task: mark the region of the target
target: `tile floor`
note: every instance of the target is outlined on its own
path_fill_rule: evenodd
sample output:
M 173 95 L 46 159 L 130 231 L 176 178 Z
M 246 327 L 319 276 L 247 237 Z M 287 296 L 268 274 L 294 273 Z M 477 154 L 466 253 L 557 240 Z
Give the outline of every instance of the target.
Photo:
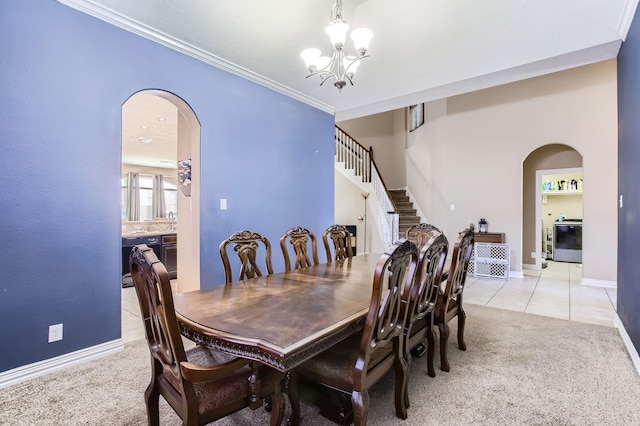
M 465 303 L 476 304 L 552 317 L 613 327 L 616 313 L 616 289 L 581 285 L 582 270 L 580 264 L 547 261 L 548 267 L 540 271 L 524 271 L 524 278 L 492 279 L 468 276 L 465 291 Z M 136 293 L 134 287 L 122 288 L 122 338 L 124 342 L 140 339 L 144 339 L 144 330 L 140 315 Z
M 121 294 L 121 308 L 122 338 L 125 343 L 131 341 L 142 339 L 145 339 L 145 335 L 135 288 L 131 287 L 123 288 Z M 177 280 L 171 280 L 173 290 L 175 291 L 177 284 Z
M 465 303 L 476 304 L 558 318 L 613 327 L 616 314 L 616 301 L 617 293 L 615 288 L 610 288 L 581 285 L 582 264 L 547 261 L 547 267 L 539 271 L 523 271 L 524 278 L 492 279 L 468 276 L 464 296 Z

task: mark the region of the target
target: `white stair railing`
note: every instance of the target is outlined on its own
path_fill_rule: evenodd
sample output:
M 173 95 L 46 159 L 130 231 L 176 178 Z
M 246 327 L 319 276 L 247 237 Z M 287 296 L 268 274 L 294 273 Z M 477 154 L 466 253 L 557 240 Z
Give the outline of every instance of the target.
M 380 233 L 383 244 L 386 248 L 398 239 L 398 216 L 397 211 L 392 201 L 382 178 L 372 157 L 372 149 L 365 148 L 337 126 L 335 126 L 335 160 L 345 164 L 345 168 L 353 170 L 356 176 L 361 176 L 363 181 L 371 184 L 370 205 Z
M 345 168 L 353 170 L 356 176 L 361 176 L 363 182 L 367 183 L 371 181 L 371 159 L 370 152 L 346 133 L 336 126 L 335 129 L 335 158 L 337 162 L 341 162 L 345 164 Z
M 386 247 L 398 240 L 399 226 L 398 215 L 394 205 L 388 194 L 387 190 L 378 172 L 377 168 L 374 163 L 372 168 L 371 179 L 371 188 L 372 186 L 371 199 L 372 203 L 375 207 L 375 213 L 382 240 Z

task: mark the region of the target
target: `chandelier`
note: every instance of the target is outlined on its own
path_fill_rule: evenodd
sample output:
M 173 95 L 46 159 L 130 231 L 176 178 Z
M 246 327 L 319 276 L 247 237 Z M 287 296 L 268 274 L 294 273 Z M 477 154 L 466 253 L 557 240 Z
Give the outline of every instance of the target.
M 329 37 L 334 49 L 333 56 L 321 56 L 321 51 L 316 48 L 310 48 L 303 51 L 300 56 L 304 61 L 309 73 L 308 77 L 318 75 L 321 79 L 320 86 L 329 79 L 335 79 L 334 84 L 340 92 L 348 82 L 353 85 L 352 80 L 361 59 L 368 57 L 367 52 L 370 39 L 373 35 L 372 31 L 366 28 L 359 28 L 351 31 L 351 38 L 354 43 L 357 54 L 353 56 L 346 56 L 343 50 L 349 25 L 342 17 L 342 0 L 337 0 L 332 9 L 331 20 L 325 30 Z

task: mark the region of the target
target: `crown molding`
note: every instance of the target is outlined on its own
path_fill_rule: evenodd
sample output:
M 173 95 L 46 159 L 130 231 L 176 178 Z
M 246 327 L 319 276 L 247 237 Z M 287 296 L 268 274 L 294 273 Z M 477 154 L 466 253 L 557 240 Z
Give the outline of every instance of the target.
M 618 34 L 623 42 L 625 41 L 636 11 L 638 4 L 638 0 L 627 0 L 625 4 L 624 8 L 617 30 Z
M 274 81 L 196 47 L 166 34 L 89 0 L 56 0 L 60 3 L 120 28 L 162 45 L 210 65 L 265 87 L 328 113 L 334 114 L 333 107 Z

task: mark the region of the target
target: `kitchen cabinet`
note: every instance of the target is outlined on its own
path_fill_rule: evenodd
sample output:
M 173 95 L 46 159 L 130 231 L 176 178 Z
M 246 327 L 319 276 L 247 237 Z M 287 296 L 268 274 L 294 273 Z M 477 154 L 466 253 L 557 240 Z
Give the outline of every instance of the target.
M 140 233 L 139 235 L 125 234 L 122 238 L 122 265 L 123 287 L 129 287 L 133 286 L 129 265 L 129 256 L 133 247 L 141 244 L 145 244 L 152 249 L 158 258 L 165 266 L 171 279 L 177 278 L 177 236 L 174 232 L 170 233 L 154 232 L 153 234 L 145 233 Z

